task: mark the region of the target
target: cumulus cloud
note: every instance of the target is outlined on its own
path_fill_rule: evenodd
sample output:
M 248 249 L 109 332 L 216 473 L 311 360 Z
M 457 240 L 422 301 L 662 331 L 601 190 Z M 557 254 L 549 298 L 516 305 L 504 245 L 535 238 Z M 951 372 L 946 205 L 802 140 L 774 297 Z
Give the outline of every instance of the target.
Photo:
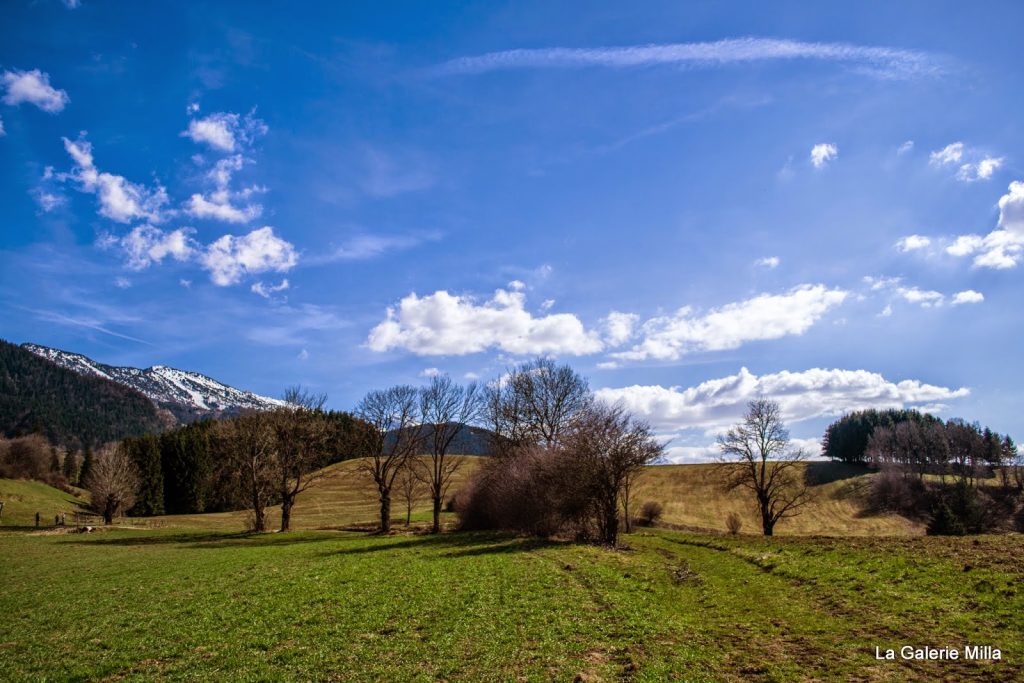
M 82 134 L 76 142 L 63 137 L 64 147 L 74 162 L 75 168 L 69 174 L 60 174 L 60 178 L 64 180 L 70 179 L 76 181 L 80 190 L 97 196 L 100 205 L 99 214 L 119 223 L 127 223 L 139 219 L 151 222 L 161 222 L 164 218 L 163 206 L 169 201 L 165 188 L 158 185 L 152 189 L 129 181 L 122 176 L 100 171 L 95 165 L 91 145 Z
M 640 318 L 635 314 L 612 311 L 603 321 L 605 332 L 605 337 L 609 345 L 613 347 L 620 346 L 633 338 L 636 325 Z
M 266 285 L 261 281 L 255 283 L 250 287 L 250 291 L 266 299 L 271 299 L 274 294 L 287 290 L 290 286 L 289 280 L 286 278 L 276 285 Z
M 984 236 L 972 234 L 958 236 L 946 250 L 950 255 L 961 257 L 973 255 L 973 266 L 997 269 L 1005 269 L 1017 266 L 1024 257 L 1024 181 L 1015 181 L 1010 183 L 1007 193 L 1001 197 L 998 203 L 999 215 L 997 229 Z
M 931 165 L 938 167 L 958 166 L 956 176 L 958 180 L 965 182 L 971 182 L 990 179 L 996 170 L 1002 166 L 1005 159 L 984 154 L 976 149 L 965 146 L 963 142 L 956 142 L 948 145 L 944 148 L 931 153 L 929 159 Z
M 254 202 L 240 207 L 233 204 L 234 200 L 247 200 L 257 193 L 264 191 L 263 187 L 253 186 L 238 192 L 230 191 L 230 184 L 234 174 L 242 169 L 245 161 L 241 154 L 237 154 L 218 160 L 207 174 L 207 179 L 213 186 L 213 191 L 207 194 L 193 194 L 186 204 L 186 212 L 193 217 L 204 219 L 211 219 L 234 223 L 246 223 L 259 217 L 262 213 L 262 206 Z
M 7 89 L 2 101 L 7 105 L 16 106 L 26 102 L 34 105 L 44 111 L 51 113 L 59 113 L 71 100 L 65 91 L 53 88 L 50 84 L 49 75 L 37 69 L 29 71 L 5 71 L 0 78 L 0 83 Z
M 153 264 L 161 263 L 167 256 L 179 261 L 187 261 L 196 253 L 198 245 L 191 236 L 192 232 L 188 227 L 167 232 L 150 225 L 143 225 L 135 228 L 125 236 L 119 238 L 111 235 L 103 235 L 98 244 L 103 248 L 119 247 L 124 256 L 126 266 L 133 270 L 142 270 Z
M 910 303 L 919 305 L 925 308 L 929 308 L 941 306 L 944 302 L 945 298 L 942 293 L 932 290 L 923 290 L 915 286 L 916 287 L 900 287 L 896 289 L 896 293 L 906 301 Z
M 963 157 L 964 151 L 964 144 L 961 142 L 954 142 L 941 149 L 931 153 L 929 159 L 931 164 L 937 166 L 944 166 L 959 163 Z
M 238 283 L 245 274 L 256 274 L 264 272 L 286 272 L 298 263 L 298 254 L 293 245 L 275 235 L 272 227 L 265 226 L 242 236 L 225 235 L 210 244 L 200 258 L 201 265 L 209 271 L 214 284 L 225 286 Z
M 820 143 L 813 146 L 810 153 L 811 164 L 817 169 L 823 168 L 831 161 L 838 157 L 838 150 L 837 146 L 831 143 Z
M 523 292 L 498 289 L 490 300 L 478 303 L 472 296 L 454 295 L 442 290 L 421 298 L 414 293 L 403 298 L 396 307 L 387 308 L 387 318 L 371 330 L 367 342 L 368 348 L 380 352 L 401 348 L 419 355 L 464 355 L 484 351 L 492 348 L 518 355 L 550 354 L 581 355 L 598 352 L 604 347 L 597 332 L 587 330 L 576 316 L 569 314 L 554 314 L 537 317 L 525 309 L 525 296 Z
M 684 65 L 696 67 L 708 67 L 764 61 L 816 60 L 845 63 L 866 74 L 884 78 L 910 78 L 941 73 L 943 67 L 927 53 L 883 47 L 869 47 L 840 43 L 813 43 L 790 40 L 755 38 L 726 39 L 712 42 L 661 44 L 621 47 L 517 49 L 450 60 L 432 70 L 435 75 L 478 74 L 501 70 L 520 69 L 602 67 L 617 68 L 633 68 L 660 65 Z
M 741 302 L 731 303 L 698 316 L 690 306 L 682 307 L 672 315 L 655 317 L 644 322 L 640 329 L 641 341 L 630 350 L 611 354 L 617 358 L 628 360 L 642 360 L 646 359 L 675 360 L 689 353 L 733 349 L 751 341 L 770 340 L 792 335 L 802 335 L 826 313 L 843 302 L 850 293 L 840 289 L 830 289 L 823 285 L 804 284 L 782 294 L 763 294 Z
M 624 407 L 650 422 L 659 433 L 668 434 L 691 430 L 714 434 L 734 424 L 741 418 L 749 401 L 764 395 L 779 402 L 784 421 L 793 423 L 814 418 L 839 415 L 852 410 L 919 407 L 935 410 L 945 407 L 941 402 L 969 395 L 968 388 L 955 389 L 927 384 L 916 380 L 890 381 L 880 374 L 862 370 L 827 369 L 815 368 L 800 372 L 785 371 L 757 376 L 744 367 L 737 374 L 707 381 L 688 388 L 645 385 L 598 389 L 595 393 L 600 400 L 611 403 L 621 402 Z
M 955 294 L 952 301 L 953 305 L 969 304 L 980 303 L 984 301 L 984 295 L 981 293 L 974 290 L 965 290 Z
M 915 234 L 906 236 L 897 241 L 896 247 L 899 251 L 908 252 L 927 248 L 931 243 L 930 237 Z
M 250 145 L 256 137 L 266 134 L 268 129 L 264 122 L 254 116 L 253 111 L 243 117 L 236 113 L 218 112 L 199 119 L 191 119 L 188 128 L 180 134 L 189 138 L 198 144 L 205 144 L 220 152 L 232 153 L 241 148 Z
M 957 173 L 957 179 L 966 182 L 971 182 L 979 180 L 985 180 L 991 178 L 993 174 L 1003 163 L 1003 158 L 986 157 L 975 163 L 966 163 L 961 165 Z

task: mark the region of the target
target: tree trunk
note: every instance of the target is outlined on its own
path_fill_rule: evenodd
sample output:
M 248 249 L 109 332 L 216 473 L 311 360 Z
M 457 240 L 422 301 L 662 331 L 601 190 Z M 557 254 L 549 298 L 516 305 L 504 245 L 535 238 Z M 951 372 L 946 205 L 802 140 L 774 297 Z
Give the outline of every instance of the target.
M 113 521 L 115 504 L 112 497 L 108 497 L 105 505 L 103 515 L 104 521 L 106 525 L 111 525 Z
M 435 493 L 433 497 L 433 520 L 431 533 L 440 533 L 441 497 L 439 494 Z
M 286 495 L 282 498 L 281 517 L 281 523 L 280 532 L 286 532 L 290 530 L 290 521 L 293 504 L 291 497 Z
M 391 529 L 391 509 L 390 490 L 381 488 L 380 491 L 380 533 L 388 533 Z
M 411 511 L 412 507 L 411 503 L 407 502 L 407 516 L 406 520 L 405 525 L 408 529 L 411 523 Z
M 611 511 L 606 515 L 605 530 L 605 535 L 604 542 L 608 545 L 613 547 L 617 544 L 618 524 L 618 513 L 617 508 L 613 507 Z
M 775 522 L 769 515 L 762 515 L 762 519 L 763 533 L 764 536 L 772 536 Z

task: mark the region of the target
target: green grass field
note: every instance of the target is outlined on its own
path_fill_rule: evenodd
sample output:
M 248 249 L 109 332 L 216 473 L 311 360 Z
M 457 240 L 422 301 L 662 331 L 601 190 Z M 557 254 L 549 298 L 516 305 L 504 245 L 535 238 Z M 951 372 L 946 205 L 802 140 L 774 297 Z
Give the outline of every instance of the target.
M 589 680 L 965 680 L 1019 680 L 1024 674 L 1024 595 L 1021 591 L 1024 550 L 1018 537 L 877 539 L 733 538 L 659 530 L 626 536 L 626 550 L 475 534 L 373 536 L 361 533 L 328 531 L 248 536 L 205 531 L 119 529 L 91 534 L 0 533 L 0 614 L 5 615 L 0 647 L 0 681 L 82 680 Z M 992 644 L 1003 649 L 1002 662 L 877 662 L 872 649 L 904 645 Z
M 775 539 L 654 528 L 623 536 L 624 550 L 486 534 L 446 533 L 436 537 L 407 532 L 396 518 L 397 535 L 383 537 L 344 529 L 371 523 L 377 510 L 373 491 L 348 462 L 332 466 L 317 486 L 301 496 L 295 519 L 300 532 L 244 535 L 244 512 L 136 520 L 88 535 L 33 528 L 34 508 L 73 510 L 80 499 L 35 483 L 0 480 L 0 493 L 8 502 L 0 532 L 0 681 L 241 680 L 655 681 L 668 680 L 779 681 L 802 680 L 1024 680 L 1024 543 L 1019 535 L 960 538 L 922 537 L 918 528 L 899 517 L 862 515 L 857 492 L 869 481 L 861 469 L 815 464 L 817 500 L 804 516 L 782 523 Z M 744 499 L 722 493 L 709 466 L 654 467 L 639 481 L 637 503 L 651 498 L 665 503 L 669 524 L 720 530 L 729 510 L 746 514 L 745 532 L 757 532 Z M 874 647 L 943 646 L 993 645 L 1003 650 L 1000 662 L 887 662 L 874 660 Z M 428 516 L 426 501 L 416 509 L 412 531 L 424 529 Z M 463 476 L 479 463 L 469 458 Z

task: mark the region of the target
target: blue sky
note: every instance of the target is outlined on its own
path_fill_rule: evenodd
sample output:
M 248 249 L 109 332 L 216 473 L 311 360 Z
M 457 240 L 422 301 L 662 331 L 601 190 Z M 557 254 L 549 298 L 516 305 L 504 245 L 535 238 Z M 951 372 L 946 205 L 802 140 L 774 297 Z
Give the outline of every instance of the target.
M 975 420 L 1021 437 L 1021 274 L 1024 267 L 1023 62 L 1020 3 L 827 3 L 460 4 L 117 3 L 5 2 L 0 23 L 0 337 L 70 349 L 114 365 L 173 365 L 271 396 L 298 382 L 328 394 L 333 408 L 348 409 L 368 390 L 444 372 L 460 379 L 493 379 L 515 361 L 544 353 L 572 363 L 605 399 L 621 401 L 656 425 L 677 460 L 706 458 L 715 433 L 738 417 L 746 401 L 761 393 L 779 399 L 794 436 L 812 446 L 833 416 L 858 407 L 914 406 Z

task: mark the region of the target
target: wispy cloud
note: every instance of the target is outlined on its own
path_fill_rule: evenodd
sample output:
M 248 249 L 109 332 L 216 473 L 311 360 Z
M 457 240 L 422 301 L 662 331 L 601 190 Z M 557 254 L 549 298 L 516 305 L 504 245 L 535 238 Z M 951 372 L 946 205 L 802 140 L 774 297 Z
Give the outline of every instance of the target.
M 862 46 L 844 43 L 823 43 L 767 38 L 746 37 L 707 42 L 663 44 L 617 47 L 516 49 L 454 59 L 435 67 L 431 72 L 436 75 L 478 74 L 501 70 L 540 68 L 574 68 L 598 66 L 616 68 L 644 67 L 658 65 L 683 65 L 697 67 L 709 67 L 765 61 L 806 60 L 828 61 L 849 64 L 875 76 L 902 79 L 935 75 L 943 71 L 940 60 L 925 52 L 887 47 Z
M 400 235 L 380 235 L 362 234 L 354 236 L 340 246 L 325 254 L 309 256 L 303 260 L 306 265 L 323 265 L 337 262 L 366 260 L 378 257 L 386 253 L 410 249 L 425 243 L 441 239 L 441 233 L 432 233 Z

